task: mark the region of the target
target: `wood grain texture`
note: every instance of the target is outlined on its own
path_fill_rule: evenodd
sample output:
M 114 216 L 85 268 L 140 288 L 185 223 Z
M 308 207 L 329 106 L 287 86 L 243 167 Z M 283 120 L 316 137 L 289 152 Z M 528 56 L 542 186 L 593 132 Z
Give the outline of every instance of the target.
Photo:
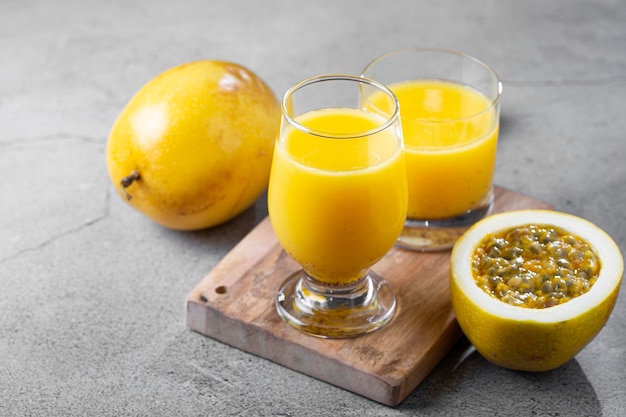
M 386 327 L 367 335 L 352 339 L 324 339 L 308 336 L 286 324 L 275 312 L 274 299 L 277 290 L 284 279 L 300 267 L 282 249 L 273 232 L 267 217 L 221 260 L 215 267 L 189 294 L 187 300 L 186 323 L 190 329 L 232 346 L 387 405 L 395 406 L 409 395 L 456 343 L 462 334 L 456 322 L 449 295 L 449 251 L 422 253 L 394 248 L 372 268 L 390 282 L 398 299 L 398 309 L 393 319 Z M 548 204 L 497 186 L 495 192 L 494 212 L 533 208 L 551 209 Z

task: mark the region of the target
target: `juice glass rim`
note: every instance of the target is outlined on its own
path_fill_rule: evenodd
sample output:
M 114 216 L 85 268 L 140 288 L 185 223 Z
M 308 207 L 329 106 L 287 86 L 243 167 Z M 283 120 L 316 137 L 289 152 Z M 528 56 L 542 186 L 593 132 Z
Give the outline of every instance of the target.
M 497 87 L 495 98 L 486 97 L 489 101 L 489 105 L 484 109 L 478 112 L 463 117 L 444 119 L 435 119 L 419 117 L 405 118 L 400 114 L 401 119 L 409 121 L 413 120 L 422 123 L 435 125 L 453 122 L 460 122 L 474 118 L 492 110 L 499 104 L 503 89 L 502 82 L 496 71 L 490 66 L 483 61 L 473 56 L 466 53 L 449 49 L 415 47 L 417 48 L 410 48 L 400 49 L 388 52 L 375 58 L 367 64 L 361 72 L 361 76 L 367 78 L 366 73 L 378 63 L 386 59 L 396 55 L 419 52 L 438 53 L 457 56 L 457 57 L 466 59 L 478 65 L 487 71 L 493 78 Z M 417 77 L 412 80 L 449 81 L 442 78 L 421 78 Z M 475 90 L 474 86 L 463 84 L 472 89 Z
M 320 137 L 331 139 L 355 139 L 373 135 L 386 130 L 400 118 L 399 109 L 399 103 L 397 97 L 388 87 L 381 83 L 363 76 L 358 76 L 343 74 L 329 74 L 309 78 L 301 81 L 286 91 L 281 102 L 281 111 L 286 121 L 292 126 L 304 133 Z M 385 122 L 375 128 L 364 131 L 351 133 L 336 133 L 312 129 L 302 124 L 294 119 L 299 115 L 293 115 L 293 111 L 290 111 L 288 101 L 291 96 L 299 90 L 309 85 L 334 80 L 347 81 L 351 81 L 371 86 L 380 90 L 392 99 L 394 104 L 393 112 L 391 116 L 385 118 Z M 358 110 L 361 108 L 353 107 L 354 109 Z

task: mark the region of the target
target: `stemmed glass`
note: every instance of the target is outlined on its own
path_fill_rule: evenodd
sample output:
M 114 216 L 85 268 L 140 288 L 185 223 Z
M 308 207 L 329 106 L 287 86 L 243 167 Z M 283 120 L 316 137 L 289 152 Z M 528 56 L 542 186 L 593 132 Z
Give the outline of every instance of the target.
M 274 153 L 268 193 L 268 208 L 273 229 L 282 247 L 303 268 L 286 279 L 276 298 L 276 311 L 289 324 L 311 335 L 330 338 L 353 337 L 376 330 L 390 321 L 396 308 L 396 298 L 388 282 L 370 268 L 392 248 L 403 228 L 407 207 L 407 190 L 402 135 L 397 101 L 392 92 L 380 83 L 361 77 L 346 75 L 327 75 L 304 80 L 287 91 L 282 102 L 282 121 Z M 374 91 L 381 93 L 388 104 L 384 109 L 365 109 L 360 104 L 362 95 L 369 95 Z

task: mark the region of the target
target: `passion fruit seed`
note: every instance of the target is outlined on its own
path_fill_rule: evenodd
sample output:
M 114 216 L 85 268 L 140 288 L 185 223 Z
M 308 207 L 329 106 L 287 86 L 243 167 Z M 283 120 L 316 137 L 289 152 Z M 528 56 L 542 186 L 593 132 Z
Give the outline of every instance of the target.
M 541 225 L 526 225 L 494 234 L 488 234 L 475 250 L 472 261 L 472 271 L 475 282 L 483 291 L 508 304 L 523 307 L 540 309 L 562 304 L 587 292 L 594 284 L 599 274 L 601 266 L 599 258 L 584 240 L 558 227 Z

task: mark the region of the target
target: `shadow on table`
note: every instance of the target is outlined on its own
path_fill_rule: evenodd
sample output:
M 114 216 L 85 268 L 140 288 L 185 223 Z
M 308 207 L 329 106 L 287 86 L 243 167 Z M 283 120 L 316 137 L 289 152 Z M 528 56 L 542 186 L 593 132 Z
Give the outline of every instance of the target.
M 185 231 L 172 230 L 155 225 L 163 235 L 167 235 L 167 239 L 172 239 L 178 242 L 179 244 L 197 248 L 200 250 L 206 250 L 206 247 L 214 247 L 218 246 L 228 251 L 240 241 L 268 215 L 267 210 L 267 194 L 263 193 L 253 205 L 231 219 L 223 223 L 207 228 L 199 230 Z
M 552 371 L 537 373 L 514 371 L 495 366 L 483 358 L 464 337 L 433 372 L 397 407 L 397 411 L 405 411 L 407 415 L 416 415 L 441 413 L 447 415 L 496 416 L 554 416 L 558 415 L 577 416 L 598 416 L 602 414 L 600 403 L 594 390 L 576 359 Z

